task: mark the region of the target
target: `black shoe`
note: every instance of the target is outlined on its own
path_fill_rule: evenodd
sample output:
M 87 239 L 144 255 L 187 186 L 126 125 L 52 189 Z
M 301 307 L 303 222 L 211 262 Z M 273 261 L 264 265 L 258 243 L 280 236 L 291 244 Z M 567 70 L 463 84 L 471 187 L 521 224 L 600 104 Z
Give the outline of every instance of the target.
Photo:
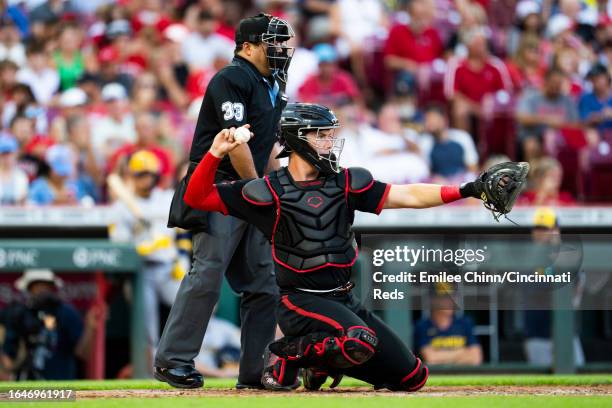
M 263 385 L 260 383 L 244 383 L 238 382 L 235 386 L 237 390 L 261 390 L 265 389 Z
M 202 387 L 204 382 L 203 377 L 195 368 L 189 365 L 173 368 L 155 367 L 154 372 L 154 376 L 157 380 L 168 383 L 170 385 L 176 388 L 189 389 L 198 388 Z

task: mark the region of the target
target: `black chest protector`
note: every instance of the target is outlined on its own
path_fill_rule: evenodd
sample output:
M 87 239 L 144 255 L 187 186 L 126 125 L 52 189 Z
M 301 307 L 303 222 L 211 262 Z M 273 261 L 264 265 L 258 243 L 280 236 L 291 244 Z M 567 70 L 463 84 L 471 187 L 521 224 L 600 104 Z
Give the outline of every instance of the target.
M 357 244 L 351 228 L 353 215 L 348 206 L 348 170 L 312 182 L 308 185 L 297 186 L 288 174 L 287 170 L 284 168 L 270 174 L 267 179 L 269 187 L 275 196 L 277 208 L 277 215 L 272 237 L 274 261 L 296 272 L 302 273 L 314 271 L 328 266 L 349 267 L 354 263 L 357 257 Z

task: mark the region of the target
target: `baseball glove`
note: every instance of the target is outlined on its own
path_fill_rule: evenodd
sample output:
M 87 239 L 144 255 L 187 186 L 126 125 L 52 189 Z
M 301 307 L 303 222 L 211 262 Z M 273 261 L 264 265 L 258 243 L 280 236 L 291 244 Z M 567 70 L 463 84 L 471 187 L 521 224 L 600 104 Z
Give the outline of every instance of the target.
M 505 162 L 493 166 L 480 174 L 476 182 L 480 194 L 480 198 L 484 203 L 485 208 L 491 211 L 496 221 L 503 215 L 508 214 L 512 209 L 515 202 L 519 195 L 526 185 L 527 176 L 530 168 L 528 162 Z

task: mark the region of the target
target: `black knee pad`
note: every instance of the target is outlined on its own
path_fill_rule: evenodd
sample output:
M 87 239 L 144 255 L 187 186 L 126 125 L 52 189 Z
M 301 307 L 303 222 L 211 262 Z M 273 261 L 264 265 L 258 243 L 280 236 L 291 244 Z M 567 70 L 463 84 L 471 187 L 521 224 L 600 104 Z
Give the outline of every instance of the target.
M 423 387 L 426 383 L 428 378 L 429 373 L 428 368 L 418 357 L 417 360 L 417 364 L 400 382 L 400 383 L 386 388 L 388 388 L 393 391 L 407 391 L 412 392 L 417 391 Z
M 349 328 L 347 331 L 341 346 L 342 353 L 346 359 L 355 365 L 359 365 L 364 363 L 374 356 L 378 340 L 373 330 L 366 327 L 355 326 Z

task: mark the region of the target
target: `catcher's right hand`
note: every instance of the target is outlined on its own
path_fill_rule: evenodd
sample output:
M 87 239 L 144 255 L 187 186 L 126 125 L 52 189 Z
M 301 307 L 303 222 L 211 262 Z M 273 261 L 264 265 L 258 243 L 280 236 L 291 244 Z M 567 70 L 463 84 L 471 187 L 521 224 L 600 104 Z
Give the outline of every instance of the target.
M 470 196 L 478 198 L 484 202 L 484 206 L 492 212 L 496 221 L 499 221 L 499 216 L 507 214 L 511 211 L 518 196 L 525 187 L 530 165 L 526 162 L 506 162 L 495 165 L 481 173 L 476 180 L 461 187 L 465 192 L 465 196 Z

